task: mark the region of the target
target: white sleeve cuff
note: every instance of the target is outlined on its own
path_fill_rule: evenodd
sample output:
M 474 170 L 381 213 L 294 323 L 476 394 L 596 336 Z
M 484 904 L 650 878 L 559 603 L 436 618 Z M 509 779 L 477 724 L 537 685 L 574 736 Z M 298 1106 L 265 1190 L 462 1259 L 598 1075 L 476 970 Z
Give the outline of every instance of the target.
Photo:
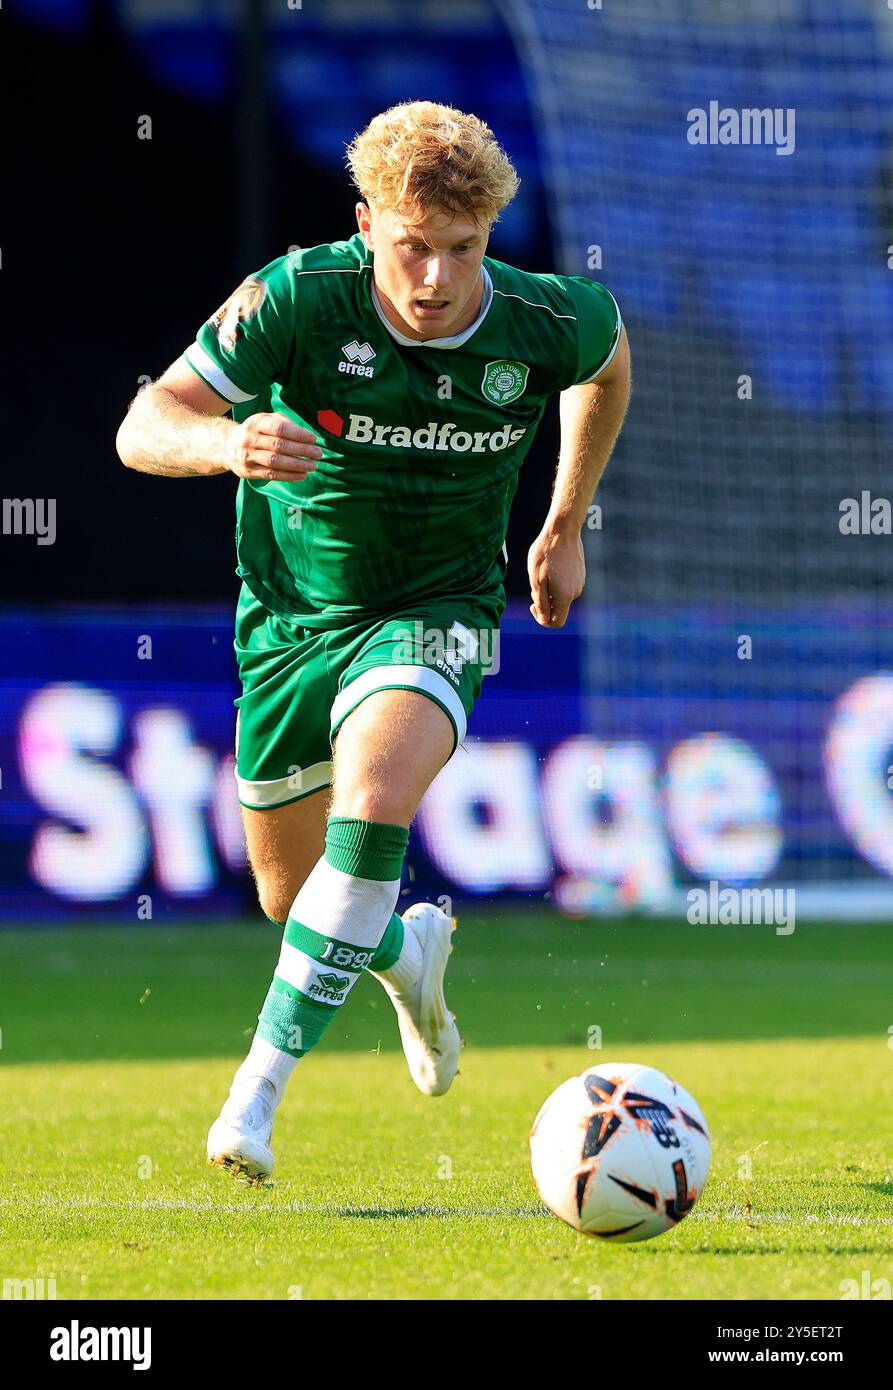
M 614 304 L 617 317 L 617 326 L 615 339 L 607 356 L 593 375 L 576 384 L 588 384 L 596 380 L 599 376 L 612 361 L 618 348 L 623 328 L 623 322 L 617 302 L 610 290 L 607 290 Z
M 186 359 L 196 372 L 222 397 L 234 404 L 244 403 L 256 398 L 257 393 L 249 393 L 242 390 L 234 384 L 198 342 L 194 342 L 185 352 Z

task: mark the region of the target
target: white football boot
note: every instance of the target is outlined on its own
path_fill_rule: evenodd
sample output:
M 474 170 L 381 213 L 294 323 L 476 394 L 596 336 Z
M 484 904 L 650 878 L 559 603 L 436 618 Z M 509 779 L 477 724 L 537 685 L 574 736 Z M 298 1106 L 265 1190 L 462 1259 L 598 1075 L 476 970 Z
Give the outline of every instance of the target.
M 421 1092 L 430 1096 L 442 1095 L 448 1090 L 458 1070 L 461 1039 L 454 1017 L 447 1008 L 443 985 L 448 959 L 452 949 L 451 940 L 454 923 L 440 908 L 428 903 L 419 903 L 409 908 L 402 916 L 406 930 L 414 933 L 422 949 L 422 967 L 416 982 L 407 990 L 399 992 L 385 982 L 385 987 L 396 1011 L 403 1048 L 413 1081 Z
M 259 1087 L 244 1086 L 229 1096 L 208 1134 L 207 1149 L 207 1163 L 226 1169 L 236 1178 L 244 1178 L 251 1184 L 260 1184 L 273 1173 L 274 1161 L 271 1144 L 275 1108 L 271 1097 L 275 1093 L 271 1083 L 262 1080 Z

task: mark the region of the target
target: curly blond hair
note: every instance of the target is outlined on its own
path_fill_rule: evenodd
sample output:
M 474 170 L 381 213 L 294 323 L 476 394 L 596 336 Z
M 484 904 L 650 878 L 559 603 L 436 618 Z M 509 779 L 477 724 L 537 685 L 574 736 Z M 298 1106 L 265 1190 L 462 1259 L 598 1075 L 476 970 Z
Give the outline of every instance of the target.
M 394 106 L 375 117 L 349 144 L 346 158 L 355 184 L 365 202 L 397 213 L 409 226 L 422 221 L 436 208 L 467 215 L 482 224 L 492 224 L 515 195 L 520 181 L 513 165 L 487 125 L 477 117 L 439 103 L 418 101 Z

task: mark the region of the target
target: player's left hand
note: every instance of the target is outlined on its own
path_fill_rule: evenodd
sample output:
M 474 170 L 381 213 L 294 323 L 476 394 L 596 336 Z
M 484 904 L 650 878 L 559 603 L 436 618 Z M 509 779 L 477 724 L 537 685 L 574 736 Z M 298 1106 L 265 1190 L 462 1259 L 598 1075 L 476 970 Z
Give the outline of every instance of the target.
M 573 601 L 582 593 L 585 582 L 585 562 L 581 536 L 578 530 L 568 534 L 557 532 L 546 527 L 532 545 L 528 554 L 528 571 L 532 602 L 529 610 L 539 625 L 550 628 L 559 628 L 565 625 Z

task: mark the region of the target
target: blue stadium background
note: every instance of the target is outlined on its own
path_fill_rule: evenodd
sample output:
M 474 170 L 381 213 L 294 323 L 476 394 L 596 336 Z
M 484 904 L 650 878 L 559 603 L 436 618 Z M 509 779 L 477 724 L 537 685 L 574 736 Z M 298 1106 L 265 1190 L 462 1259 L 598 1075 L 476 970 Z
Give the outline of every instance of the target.
M 0 736 L 3 911 L 12 916 L 91 910 L 131 916 L 147 894 L 157 915 L 251 902 L 217 783 L 232 737 L 230 493 L 219 487 L 184 505 L 181 485 L 123 476 L 110 447 L 118 419 L 142 375 L 157 375 L 241 274 L 287 246 L 343 235 L 353 201 L 342 174 L 344 142 L 384 105 L 422 95 L 478 111 L 495 128 L 523 175 L 522 193 L 493 236 L 492 253 L 523 265 L 603 278 L 621 303 L 633 346 L 636 384 L 632 414 L 601 494 L 602 525 L 587 534 L 588 596 L 565 634 L 539 634 L 526 618 L 524 556 L 546 507 L 556 439 L 554 411 L 526 467 L 510 536 L 512 609 L 501 672 L 487 683 L 467 751 L 413 833 L 417 889 L 460 897 L 505 892 L 586 908 L 678 909 L 687 885 L 705 881 L 797 885 L 805 911 L 888 914 L 893 863 L 893 626 L 886 588 L 890 534 L 840 531 L 843 499 L 886 498 L 893 416 L 893 12 L 867 0 L 670 0 L 416 3 L 266 5 L 267 156 L 262 170 L 246 154 L 244 7 L 233 4 L 23 0 L 15 21 L 25 63 L 36 72 L 34 116 L 12 156 L 19 188 L 5 262 L 27 268 L 9 305 L 21 352 L 55 368 L 22 382 L 13 406 L 60 432 L 64 444 L 45 465 L 60 507 L 57 544 L 37 551 L 28 537 L 2 536 L 8 567 Z M 132 783 L 139 713 L 179 710 L 185 738 L 212 754 L 194 815 L 195 874 L 163 862 L 184 803 L 165 807 Z M 690 145 L 686 113 L 716 100 L 724 107 L 795 110 L 796 149 Z M 88 830 L 95 765 L 115 772 L 140 845 L 123 865 L 103 865 L 101 824 Z M 29 461 L 8 401 L 4 431 L 20 469 Z M 153 141 L 139 148 L 133 131 L 139 113 L 153 114 Z M 137 639 L 155 634 L 153 662 L 136 662 Z M 51 735 L 61 710 L 71 722 L 69 744 Z

